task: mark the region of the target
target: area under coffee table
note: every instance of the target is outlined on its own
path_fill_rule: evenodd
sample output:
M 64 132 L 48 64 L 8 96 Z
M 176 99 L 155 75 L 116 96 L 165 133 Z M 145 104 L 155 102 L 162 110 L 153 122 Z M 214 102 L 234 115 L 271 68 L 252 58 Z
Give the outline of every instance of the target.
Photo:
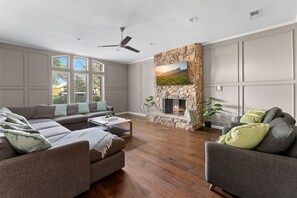
M 101 116 L 99 117 L 89 118 L 87 123 L 91 123 L 96 125 L 103 126 L 107 127 L 106 131 L 110 132 L 110 133 L 118 135 L 119 134 L 130 131 L 130 135 L 132 136 L 132 122 L 131 120 L 115 116 L 108 118 L 105 117 L 105 116 Z M 124 123 L 129 123 L 130 125 L 130 129 L 127 129 L 118 125 Z

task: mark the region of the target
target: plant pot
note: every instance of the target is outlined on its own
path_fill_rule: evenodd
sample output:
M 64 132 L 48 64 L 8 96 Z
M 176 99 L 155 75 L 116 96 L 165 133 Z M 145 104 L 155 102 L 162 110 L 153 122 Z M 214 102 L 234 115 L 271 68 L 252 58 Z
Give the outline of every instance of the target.
M 211 121 L 205 121 L 205 128 L 210 129 L 211 127 Z

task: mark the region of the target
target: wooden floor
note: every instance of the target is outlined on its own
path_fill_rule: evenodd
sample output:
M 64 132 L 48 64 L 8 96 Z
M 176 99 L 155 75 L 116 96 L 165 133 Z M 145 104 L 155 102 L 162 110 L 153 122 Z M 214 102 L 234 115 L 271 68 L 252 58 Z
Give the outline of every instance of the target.
M 133 137 L 128 136 L 124 137 L 126 141 L 125 155 L 126 159 L 126 166 L 121 170 L 93 184 L 88 192 L 81 194 L 78 198 L 103 197 L 140 198 L 144 197 L 151 198 L 168 197 L 172 198 L 203 197 L 207 198 L 212 197 L 232 197 L 218 189 L 214 193 L 208 189 L 209 185 L 205 180 L 204 165 L 204 145 L 205 141 L 209 141 L 216 140 L 219 136 L 221 132 L 219 130 L 199 131 L 192 132 L 180 129 L 169 128 L 161 125 L 156 125 L 143 118 L 128 115 L 122 116 L 133 120 Z

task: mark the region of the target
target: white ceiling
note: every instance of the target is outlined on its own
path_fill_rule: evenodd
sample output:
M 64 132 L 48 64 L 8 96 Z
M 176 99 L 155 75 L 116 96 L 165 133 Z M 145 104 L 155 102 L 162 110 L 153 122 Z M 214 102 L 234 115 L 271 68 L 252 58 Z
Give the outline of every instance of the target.
M 297 7 L 297 0 L 171 0 L 48 0 L 0 0 L 0 40 L 4 42 L 36 47 L 67 53 L 71 53 L 124 63 L 129 63 L 151 57 L 156 53 L 193 43 L 204 43 L 240 34 L 283 23 L 296 21 Z M 138 54 L 124 49 L 116 50 L 118 48 L 98 48 L 97 45 L 116 44 L 120 43 L 120 34 L 119 27 L 126 26 L 124 36 L 128 35 L 134 38 L 127 44 L 140 50 Z M 263 12 L 263 17 L 250 21 L 248 13 L 260 8 Z M 195 24 L 187 21 L 194 16 L 200 17 Z M 156 45 L 150 46 L 153 41 Z M 80 41 L 75 40 L 79 37 Z

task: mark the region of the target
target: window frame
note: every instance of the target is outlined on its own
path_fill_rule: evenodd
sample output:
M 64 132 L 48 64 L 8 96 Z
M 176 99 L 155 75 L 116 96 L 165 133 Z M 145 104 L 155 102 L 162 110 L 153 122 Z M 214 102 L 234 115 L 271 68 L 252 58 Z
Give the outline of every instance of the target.
M 105 100 L 104 91 L 104 78 L 105 76 L 101 74 L 97 73 L 93 74 L 95 73 L 92 73 L 92 78 L 90 84 L 91 82 L 91 99 L 93 100 L 90 100 L 94 102 L 93 95 L 94 97 L 93 93 L 94 87 L 93 83 L 94 81 L 94 76 L 99 77 L 101 78 L 100 91 L 101 101 L 104 101 Z
M 93 59 L 92 62 L 92 68 L 91 72 L 100 73 L 104 73 L 105 69 L 105 64 L 104 64 L 101 62 L 97 60 Z M 98 63 L 102 65 L 102 71 L 94 71 L 93 67 L 93 63 L 95 62 Z
M 89 66 L 89 58 L 80 56 L 73 56 L 73 61 L 72 68 L 74 72 L 86 72 L 90 71 Z M 86 70 L 79 70 L 75 69 L 75 61 L 76 57 L 78 59 L 85 59 L 86 61 Z
M 89 78 L 89 73 L 83 72 L 74 72 L 73 75 L 73 101 L 74 103 L 78 103 L 80 102 L 76 102 L 76 98 L 75 94 L 76 90 L 75 89 L 75 75 L 85 75 L 86 77 L 86 101 L 83 103 L 91 101 L 89 99 L 90 92 L 88 91 L 90 90 L 89 87 L 89 82 L 90 76 Z M 81 71 L 80 69 L 79 71 Z
M 53 91 L 52 93 L 53 87 L 53 73 L 62 73 L 67 74 L 67 103 L 58 103 L 61 104 L 69 104 L 70 102 L 70 94 L 71 96 L 70 89 L 70 75 L 71 75 L 69 71 L 52 70 L 51 73 L 51 103 L 54 105 L 58 105 L 52 102 L 54 102 L 53 99 Z
M 69 55 L 54 55 L 56 56 L 51 56 L 51 68 L 57 69 L 61 69 L 65 70 L 66 69 L 70 69 L 70 64 L 71 66 L 70 60 L 71 62 L 70 57 Z M 67 67 L 63 68 L 65 67 L 58 67 L 54 66 L 53 62 L 54 64 L 54 58 L 58 58 L 59 57 L 67 57 Z

